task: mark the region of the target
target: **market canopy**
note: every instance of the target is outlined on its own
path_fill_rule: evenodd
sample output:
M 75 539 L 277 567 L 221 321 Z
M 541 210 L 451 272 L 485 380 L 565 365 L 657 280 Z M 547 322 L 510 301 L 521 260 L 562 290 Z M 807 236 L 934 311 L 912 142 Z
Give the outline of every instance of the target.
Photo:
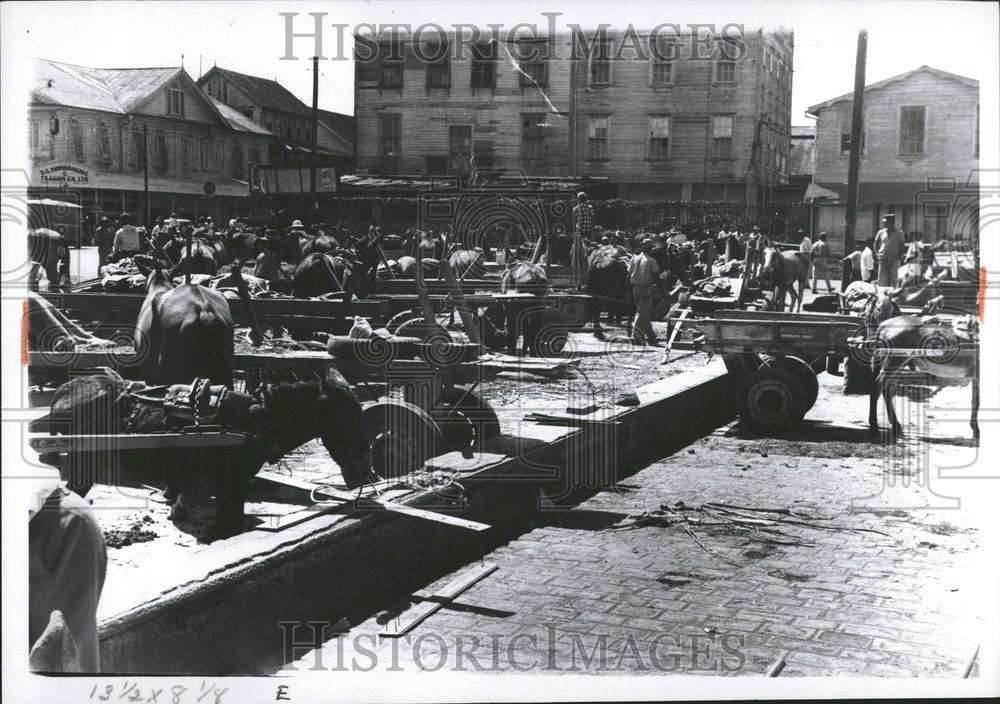
M 56 207 L 74 209 L 82 209 L 82 206 L 73 203 L 45 198 L 39 199 L 30 199 L 27 201 L 28 205 L 51 207 Z

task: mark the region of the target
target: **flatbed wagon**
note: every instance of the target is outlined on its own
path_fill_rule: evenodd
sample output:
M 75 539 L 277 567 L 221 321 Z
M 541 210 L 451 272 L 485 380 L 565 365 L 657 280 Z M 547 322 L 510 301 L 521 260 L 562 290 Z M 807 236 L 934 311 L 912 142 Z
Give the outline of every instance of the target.
M 715 354 L 720 354 L 737 385 L 737 408 L 742 422 L 761 432 L 779 434 L 795 426 L 815 403 L 818 395 L 818 374 L 825 371 L 838 375 L 840 363 L 851 351 L 850 339 L 865 335 L 865 324 L 860 317 L 835 314 L 770 312 L 735 310 L 718 310 L 710 317 L 689 323 L 705 336 L 700 346 Z

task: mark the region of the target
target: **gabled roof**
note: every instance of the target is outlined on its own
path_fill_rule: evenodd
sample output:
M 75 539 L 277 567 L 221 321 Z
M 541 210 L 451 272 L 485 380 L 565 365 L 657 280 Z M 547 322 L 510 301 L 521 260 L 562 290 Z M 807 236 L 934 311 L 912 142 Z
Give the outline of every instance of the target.
M 181 67 L 125 69 L 106 69 L 85 67 L 40 59 L 33 59 L 32 101 L 38 103 L 97 110 L 122 114 L 130 112 L 151 93 L 184 71 Z
M 866 94 L 871 91 L 880 89 L 895 82 L 907 79 L 916 74 L 925 73 L 949 80 L 953 80 L 969 87 L 978 89 L 980 83 L 976 80 L 924 65 L 918 68 L 866 86 L 865 90 Z M 853 100 L 853 91 L 810 107 L 805 112 L 810 115 L 816 115 L 818 111 L 845 100 Z
M 175 80 L 188 86 L 203 99 L 208 110 L 220 123 L 228 122 L 182 67 L 144 68 L 92 68 L 40 59 L 33 59 L 34 70 L 32 80 L 31 103 L 102 111 L 124 115 L 139 112 L 142 104 L 151 99 L 155 92 Z
M 216 66 L 211 69 L 197 82 L 202 85 L 214 75 L 218 74 L 224 77 L 250 96 L 259 104 L 266 108 L 306 116 L 310 115 L 310 109 L 292 93 L 274 80 L 262 78 L 225 69 Z
M 210 97 L 210 101 L 234 130 L 268 136 L 275 136 L 272 132 L 261 126 L 255 123 L 238 111 L 226 105 L 220 101 Z

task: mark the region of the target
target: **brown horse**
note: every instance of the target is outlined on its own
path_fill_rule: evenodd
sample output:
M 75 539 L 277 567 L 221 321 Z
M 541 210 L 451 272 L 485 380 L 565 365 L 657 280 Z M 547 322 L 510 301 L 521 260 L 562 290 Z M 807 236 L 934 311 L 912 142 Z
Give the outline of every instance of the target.
M 217 399 L 206 412 L 213 414 L 209 422 L 249 435 L 246 444 L 232 448 L 180 448 L 122 451 L 109 449 L 103 461 L 95 461 L 91 453 L 70 454 L 70 482 L 81 495 L 100 479 L 104 483 L 143 481 L 167 482 L 166 497 L 173 502 L 171 518 L 176 520 L 187 516 L 187 491 L 220 475 L 203 468 L 215 469 L 229 462 L 235 462 L 241 476 L 248 479 L 256 474 L 265 462 L 272 463 L 310 440 L 318 437 L 339 467 L 347 487 L 357 487 L 372 479 L 370 456 L 363 425 L 361 405 L 345 378 L 331 364 L 321 382 L 281 383 L 260 387 L 253 396 L 213 387 L 207 397 Z M 149 387 L 128 382 L 110 370 L 101 375 L 74 378 L 56 391 L 49 416 L 43 421 L 50 431 L 78 435 L 151 433 L 177 430 L 192 423 L 167 400 L 186 397 L 193 386 Z M 112 477 L 99 477 L 73 468 L 111 467 Z
M 517 354 L 517 339 L 523 333 L 521 351 L 523 355 L 539 354 L 539 340 L 544 327 L 545 310 L 548 306 L 547 297 L 550 285 L 543 266 L 525 261 L 518 261 L 507 268 L 501 278 L 500 292 L 532 293 L 539 298 L 539 303 L 526 306 L 509 302 L 504 304 L 507 350 L 509 354 Z
M 764 251 L 763 263 L 760 272 L 760 279 L 768 282 L 774 293 L 774 302 L 776 310 L 781 311 L 785 310 L 786 294 L 790 293 L 792 297 L 790 308 L 795 311 L 801 311 L 804 289 L 807 284 L 809 269 L 809 262 L 805 254 L 800 252 L 789 252 L 781 251 L 773 247 L 767 247 Z M 799 285 L 797 293 L 794 285 L 797 281 Z

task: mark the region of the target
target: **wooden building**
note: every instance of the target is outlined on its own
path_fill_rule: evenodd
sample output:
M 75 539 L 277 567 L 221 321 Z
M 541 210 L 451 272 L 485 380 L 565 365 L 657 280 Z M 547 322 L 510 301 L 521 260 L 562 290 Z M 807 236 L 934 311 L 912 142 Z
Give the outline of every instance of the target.
M 734 38 L 611 32 L 559 34 L 530 40 L 502 36 L 476 42 L 434 41 L 360 42 L 356 62 L 355 96 L 357 173 L 364 175 L 418 177 L 467 174 L 472 170 L 495 170 L 535 177 L 568 178 L 584 182 L 594 197 L 670 201 L 725 201 L 752 204 L 770 199 L 770 189 L 785 184 L 788 170 L 793 43 L 791 32 L 756 30 Z
M 198 84 L 212 97 L 237 111 L 253 122 L 274 133 L 278 139 L 273 142 L 270 163 L 307 163 L 312 141 L 312 109 L 275 80 L 262 78 L 225 69 L 215 66 L 199 79 Z M 320 110 L 316 137 L 318 158 L 325 164 L 335 163 L 342 173 L 351 173 L 354 167 L 353 116 Z
M 857 238 L 871 238 L 880 227 L 881 217 L 889 213 L 896 215 L 896 225 L 908 233 L 919 232 L 928 243 L 946 237 L 973 238 L 978 226 L 979 112 L 979 81 L 924 66 L 865 87 L 857 221 Z M 834 239 L 843 238 L 853 103 L 853 92 L 810 107 L 807 113 L 817 118 L 815 176 L 806 196 L 817 205 L 816 228 L 829 232 Z
M 176 214 L 189 219 L 208 214 L 218 221 L 248 213 L 249 204 L 248 170 L 250 161 L 265 161 L 273 135 L 203 93 L 183 68 L 113 69 L 90 68 L 36 59 L 29 108 L 30 195 L 69 201 L 83 206 L 91 223 L 101 215 L 114 216 L 127 211 L 140 221 L 145 219 L 145 190 L 147 166 L 151 216 Z

